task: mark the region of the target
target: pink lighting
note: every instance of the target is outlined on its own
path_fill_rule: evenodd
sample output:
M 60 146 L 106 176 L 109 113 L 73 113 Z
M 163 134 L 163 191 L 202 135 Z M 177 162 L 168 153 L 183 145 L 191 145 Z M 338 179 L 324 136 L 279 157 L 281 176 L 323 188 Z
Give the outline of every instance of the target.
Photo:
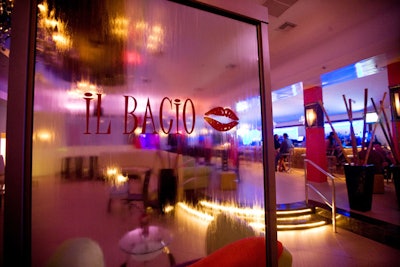
M 127 51 L 125 54 L 125 62 L 129 63 L 127 64 L 138 65 L 142 63 L 142 58 L 139 53 L 138 53 L 134 51 Z

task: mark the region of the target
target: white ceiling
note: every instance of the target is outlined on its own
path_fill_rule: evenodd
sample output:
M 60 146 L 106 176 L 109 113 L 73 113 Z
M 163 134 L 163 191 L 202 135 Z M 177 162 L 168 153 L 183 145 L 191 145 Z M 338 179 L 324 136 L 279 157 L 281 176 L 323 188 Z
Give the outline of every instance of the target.
M 373 76 L 331 86 L 323 89 L 324 106 L 329 114 L 345 114 L 345 106 L 343 100 L 343 95 L 354 100 L 353 110 L 362 110 L 364 102 L 364 88 L 368 88 L 369 98 L 374 98 L 375 102 L 379 103 L 383 96 L 383 92 L 387 90 L 387 75 L 384 67 L 393 60 L 400 57 L 400 1 L 353 0 L 345 1 L 278 0 L 274 2 L 293 3 L 280 17 L 269 16 L 270 27 L 269 31 L 272 89 L 276 90 L 297 82 L 303 82 L 305 88 L 320 84 L 320 75 L 374 56 L 381 55 L 388 60 L 381 61 L 377 67 L 384 71 Z M 302 94 L 295 97 L 275 102 L 273 106 L 274 120 L 278 122 L 295 121 L 304 113 Z M 286 22 L 292 23 L 298 26 L 291 29 L 279 30 L 279 26 Z M 275 1 L 255 0 L 248 0 L 258 4 L 270 3 Z M 371 101 L 368 102 L 369 110 L 372 110 Z M 384 104 L 389 105 L 388 95 Z
M 379 62 L 378 68 L 383 68 L 392 60 L 400 56 L 400 2 L 396 1 L 338 1 L 315 1 L 299 0 L 278 18 L 270 16 L 270 31 L 271 75 L 273 90 L 300 81 L 304 83 L 305 88 L 315 85 L 320 85 L 319 75 L 377 55 L 384 55 L 388 61 Z M 382 99 L 383 92 L 387 90 L 387 76 L 385 69 L 376 75 L 340 84 L 333 85 L 323 89 L 324 107 L 330 115 L 345 114 L 345 106 L 343 100 L 343 95 L 354 100 L 353 111 L 362 110 L 364 101 L 364 88 L 368 88 L 368 97 L 373 99 L 377 102 Z M 303 114 L 302 95 L 276 103 L 273 108 L 274 120 L 283 121 L 297 118 Z M 275 30 L 286 21 L 296 24 L 295 28 L 285 31 Z M 385 106 L 389 104 L 388 97 L 386 97 Z M 372 111 L 371 101 L 367 104 Z M 291 107 L 289 112 L 287 107 Z
M 387 63 L 400 57 L 400 2 L 396 0 L 379 1 L 375 0 L 349 0 L 345 1 L 323 0 L 279 0 L 279 2 L 295 2 L 279 17 L 269 16 L 269 36 L 272 90 L 277 90 L 283 87 L 299 82 L 303 82 L 305 88 L 320 84 L 319 76 L 322 74 L 376 55 L 383 55 L 387 60 L 380 62 L 378 68 L 383 68 L 383 72 L 377 75 L 326 88 L 323 95 L 325 107 L 329 114 L 344 114 L 345 110 L 342 95 L 355 101 L 353 111 L 363 106 L 364 96 L 364 88 L 369 88 L 369 96 L 379 101 L 387 87 L 386 73 L 384 69 Z M 284 123 L 288 121 L 296 121 L 304 113 L 302 94 L 273 103 L 273 109 L 274 121 Z M 194 85 L 191 89 L 193 94 L 206 94 L 208 89 L 215 94 L 216 82 L 227 75 L 232 78 L 232 72 L 237 70 L 227 68 L 230 62 L 226 59 L 220 62 L 219 70 L 223 69 L 222 73 L 210 67 L 204 58 L 204 63 L 198 62 L 200 68 L 209 68 L 208 74 L 213 75 L 212 79 L 201 85 Z M 7 78 L 7 65 L 4 61 L 8 59 L 1 54 L 1 74 L 0 81 Z M 229 46 L 230 39 L 225 39 L 220 36 L 217 41 L 213 40 L 214 44 L 220 45 L 220 51 Z M 281 30 L 277 29 L 286 22 L 294 23 L 297 27 Z M 142 83 L 155 82 L 156 78 L 142 76 Z M 266 0 L 242 0 L 258 5 L 263 5 Z M 171 76 L 159 71 L 159 77 L 173 77 L 182 75 L 178 72 Z M 193 53 L 193 49 L 188 49 L 187 53 Z M 223 56 L 222 52 L 212 56 Z

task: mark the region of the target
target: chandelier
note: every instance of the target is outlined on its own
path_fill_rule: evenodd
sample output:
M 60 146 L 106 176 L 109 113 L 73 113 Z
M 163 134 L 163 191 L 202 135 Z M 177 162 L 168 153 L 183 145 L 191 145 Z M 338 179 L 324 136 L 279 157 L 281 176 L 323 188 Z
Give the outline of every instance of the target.
M 11 13 L 13 6 L 13 0 L 1 0 L 0 5 L 0 48 L 5 51 L 5 43 L 7 39 L 11 36 Z
M 56 16 L 56 9 L 49 9 L 49 7 L 46 0 L 38 5 L 39 14 L 38 12 L 38 21 L 37 44 L 38 50 L 42 52 L 51 51 L 64 52 L 70 50 L 72 46 L 72 40 L 71 35 L 67 27 L 67 23 Z

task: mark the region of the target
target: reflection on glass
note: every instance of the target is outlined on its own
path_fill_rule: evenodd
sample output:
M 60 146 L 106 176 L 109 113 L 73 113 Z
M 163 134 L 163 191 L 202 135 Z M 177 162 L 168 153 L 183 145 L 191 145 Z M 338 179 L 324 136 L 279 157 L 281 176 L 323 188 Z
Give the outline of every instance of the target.
M 161 226 L 175 236 L 170 247 L 187 247 L 193 251 L 180 261 L 206 256 L 202 243 L 192 246 L 193 240 L 203 240 L 208 223 L 221 209 L 207 208 L 207 214 L 196 217 L 205 211 L 203 199 L 209 199 L 211 204 L 219 203 L 235 208 L 240 203 L 258 207 L 257 211 L 263 212 L 263 181 L 260 95 L 256 27 L 249 24 L 166 1 L 156 0 L 136 1 L 74 1 L 48 0 L 39 4 L 37 32 L 37 52 L 35 73 L 33 178 L 40 186 L 33 189 L 32 252 L 34 265 L 42 266 L 58 242 L 76 235 L 89 236 L 99 241 L 104 253 L 107 266 L 119 266 L 124 260 L 125 254 L 118 247 L 118 241 L 125 233 L 139 227 L 141 216 L 149 216 L 150 224 Z M 263 216 L 257 215 L 246 223 L 254 225 L 263 225 Z M 109 201 L 111 187 L 113 191 L 113 202 Z M 67 219 L 70 227 L 61 229 Z M 236 216 L 248 210 L 245 206 Z M 50 219 L 44 222 L 43 213 Z M 112 168 L 118 172 L 108 173 Z M 263 226 L 257 230 L 263 232 Z

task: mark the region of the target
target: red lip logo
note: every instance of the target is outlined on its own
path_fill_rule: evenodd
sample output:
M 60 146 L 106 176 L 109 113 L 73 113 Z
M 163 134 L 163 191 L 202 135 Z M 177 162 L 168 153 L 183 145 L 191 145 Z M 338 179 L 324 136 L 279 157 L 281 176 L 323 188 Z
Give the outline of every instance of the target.
M 205 116 L 213 115 L 218 116 L 222 116 L 226 118 L 232 119 L 233 121 L 227 123 L 223 123 L 209 117 L 204 117 L 204 119 L 208 122 L 211 127 L 218 131 L 228 131 L 236 126 L 239 122 L 238 123 L 239 118 L 237 116 L 231 109 L 227 108 L 220 107 L 216 107 L 205 113 Z

